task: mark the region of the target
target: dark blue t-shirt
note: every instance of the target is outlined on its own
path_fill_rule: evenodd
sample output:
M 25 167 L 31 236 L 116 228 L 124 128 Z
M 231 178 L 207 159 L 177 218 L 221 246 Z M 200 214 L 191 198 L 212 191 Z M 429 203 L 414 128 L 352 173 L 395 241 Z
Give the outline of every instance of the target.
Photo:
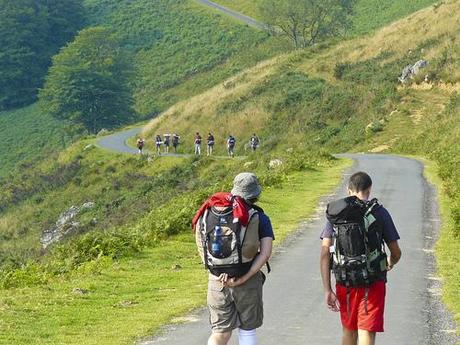
M 268 216 L 261 212 L 259 212 L 259 238 L 261 239 L 267 237 L 275 238 L 271 222 Z
M 392 219 L 392 218 L 388 211 L 382 206 L 380 206 L 373 213 L 379 222 L 380 221 L 383 225 L 383 236 L 384 242 L 388 244 L 390 242 L 395 241 L 400 239 L 400 237 Z M 333 227 L 331 223 L 327 221 L 325 226 L 321 233 L 320 237 L 321 239 L 326 238 L 333 238 Z

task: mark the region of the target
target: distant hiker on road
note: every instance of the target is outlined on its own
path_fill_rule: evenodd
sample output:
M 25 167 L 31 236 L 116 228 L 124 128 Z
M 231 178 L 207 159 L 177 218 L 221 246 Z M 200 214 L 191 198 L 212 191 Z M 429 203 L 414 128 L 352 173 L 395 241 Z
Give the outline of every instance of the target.
M 228 154 L 230 157 L 234 157 L 234 150 L 236 142 L 236 138 L 231 135 L 230 134 L 227 140 L 227 148 Z
M 156 145 L 157 154 L 160 155 L 161 155 L 161 146 L 163 142 L 162 143 L 162 139 L 160 135 L 156 135 L 155 143 Z
M 194 138 L 195 155 L 201 155 L 201 144 L 202 138 L 199 133 L 200 132 L 196 132 L 195 139 Z
M 260 140 L 255 133 L 254 133 L 251 138 L 250 141 L 250 145 L 252 150 L 255 151 L 256 151 L 257 147 L 259 146 Z
M 207 345 L 227 345 L 233 330 L 239 328 L 239 345 L 257 345 L 256 330 L 263 322 L 263 313 L 262 290 L 265 276 L 260 270 L 267 262 L 271 255 L 274 236 L 270 220 L 264 213 L 262 209 L 254 205 L 261 193 L 261 188 L 255 175 L 251 173 L 241 173 L 235 177 L 231 193 L 217 193 L 211 196 L 201 207 L 193 219 L 192 223 L 195 233 L 198 250 L 205 266 L 210 272 L 209 277 L 207 301 L 210 317 L 212 332 Z
M 145 139 L 143 138 L 138 138 L 136 144 L 136 145 L 138 149 L 139 154 L 142 154 L 143 152 L 143 148 L 145 144 Z
M 327 223 L 321 234 L 322 243 L 320 265 L 326 304 L 331 311 L 340 312 L 343 328 L 342 345 L 375 345 L 376 332 L 384 332 L 384 311 L 387 274 L 399 260 L 401 256 L 401 251 L 398 244 L 400 238 L 392 219 L 387 210 L 375 199 L 369 200 L 372 185 L 372 181 L 369 175 L 363 172 L 357 172 L 350 177 L 348 187 L 349 197 L 329 203 L 326 210 Z M 336 292 L 332 290 L 330 275 L 332 269 L 336 282 Z M 391 253 L 388 258 L 385 252 L 385 243 Z
M 165 153 L 169 153 L 170 141 L 170 139 L 171 135 L 169 134 L 164 134 L 164 138 L 163 142 L 165 147 L 164 150 Z
M 207 138 L 207 156 L 208 156 L 212 155 L 213 151 L 213 149 L 215 141 L 214 137 L 210 131 Z
M 175 153 L 177 153 L 177 148 L 179 144 L 180 136 L 176 133 L 174 133 L 172 139 L 172 143 L 174 150 Z

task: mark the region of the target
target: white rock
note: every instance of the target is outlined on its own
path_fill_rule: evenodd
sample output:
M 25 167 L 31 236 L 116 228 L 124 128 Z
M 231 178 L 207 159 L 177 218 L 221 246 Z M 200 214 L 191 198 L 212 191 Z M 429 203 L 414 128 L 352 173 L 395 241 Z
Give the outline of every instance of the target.
M 272 168 L 276 168 L 283 165 L 283 162 L 279 159 L 274 159 L 269 162 L 269 168 L 274 169 Z
M 86 209 L 90 209 L 94 207 L 95 205 L 95 203 L 93 202 L 87 202 L 85 203 L 81 206 L 81 210 Z

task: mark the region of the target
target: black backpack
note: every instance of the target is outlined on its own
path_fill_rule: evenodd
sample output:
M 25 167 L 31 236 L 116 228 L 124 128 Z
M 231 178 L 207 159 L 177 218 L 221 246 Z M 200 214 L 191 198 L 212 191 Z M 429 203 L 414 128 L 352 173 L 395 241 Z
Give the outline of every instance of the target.
M 381 206 L 375 198 L 369 201 L 363 201 L 353 195 L 346 198 L 335 201 L 328 204 L 326 214 L 328 220 L 333 226 L 333 245 L 331 251 L 332 272 L 333 270 L 337 282 L 348 287 L 360 287 L 367 286 L 374 282 L 385 278 L 385 273 L 387 269 L 387 257 L 385 251 L 383 239 L 383 227 L 374 214 L 375 210 Z

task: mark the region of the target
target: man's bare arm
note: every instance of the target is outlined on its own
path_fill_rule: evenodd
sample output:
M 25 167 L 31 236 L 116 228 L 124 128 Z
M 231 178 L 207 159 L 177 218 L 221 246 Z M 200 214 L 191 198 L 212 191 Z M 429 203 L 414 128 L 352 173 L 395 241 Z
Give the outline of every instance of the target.
M 321 247 L 320 260 L 320 268 L 323 286 L 325 292 L 333 290 L 331 289 L 330 272 L 330 253 L 329 249 L 332 244 L 332 240 L 329 238 L 324 238 L 322 241 Z
M 392 241 L 388 243 L 387 244 L 390 252 L 390 256 L 388 260 L 388 270 L 391 270 L 396 263 L 398 263 L 402 255 L 401 250 L 399 246 L 398 241 Z
M 324 238 L 322 241 L 320 257 L 320 267 L 322 279 L 323 286 L 325 295 L 325 300 L 326 304 L 331 311 L 338 312 L 339 310 L 339 306 L 336 295 L 332 289 L 331 285 L 330 262 L 330 247 L 332 244 L 332 240 L 329 238 Z

